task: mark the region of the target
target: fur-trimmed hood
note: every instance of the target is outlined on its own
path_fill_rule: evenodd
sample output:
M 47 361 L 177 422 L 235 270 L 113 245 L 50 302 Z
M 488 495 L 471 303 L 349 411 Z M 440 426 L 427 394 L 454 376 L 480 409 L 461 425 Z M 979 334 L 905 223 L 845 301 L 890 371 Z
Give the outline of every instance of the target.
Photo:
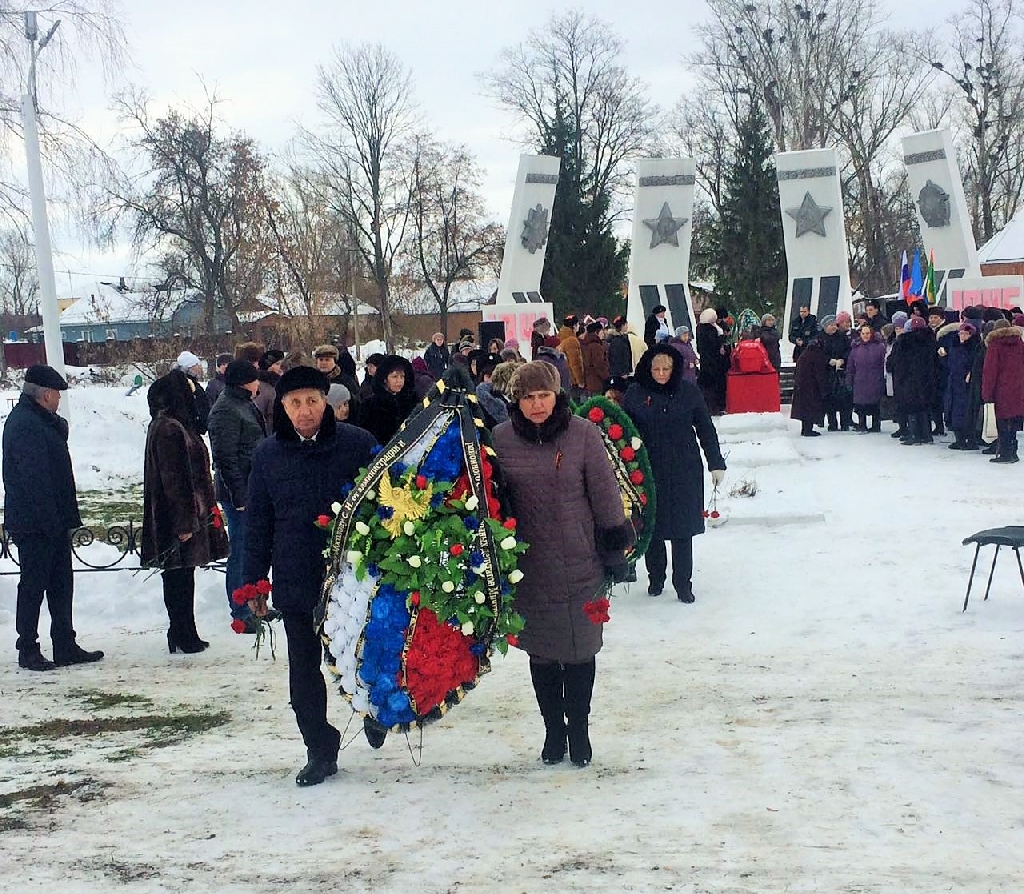
M 958 332 L 962 322 L 957 322 L 947 323 L 940 327 L 936 332 L 937 339 L 940 339 L 950 334 Z
M 997 339 L 1006 338 L 1014 338 L 1021 339 L 1024 332 L 1021 327 L 1011 326 L 994 329 L 986 338 L 986 345 L 991 346 Z
M 683 376 L 683 364 L 679 351 L 670 344 L 659 344 L 648 349 L 637 364 L 633 380 L 648 391 L 661 393 L 665 392 L 670 393 L 676 391 Z M 651 371 L 653 360 L 658 355 L 668 356 L 673 362 L 672 371 L 669 381 L 663 385 L 656 382 L 653 378 Z

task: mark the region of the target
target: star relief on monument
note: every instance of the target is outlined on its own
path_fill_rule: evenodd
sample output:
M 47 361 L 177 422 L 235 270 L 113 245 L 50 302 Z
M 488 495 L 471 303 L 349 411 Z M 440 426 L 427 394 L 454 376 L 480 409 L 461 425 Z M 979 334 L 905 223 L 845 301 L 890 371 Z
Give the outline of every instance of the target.
M 664 243 L 679 248 L 678 231 L 688 222 L 688 218 L 676 218 L 672 215 L 669 204 L 665 202 L 662 207 L 658 218 L 652 219 L 646 219 L 642 222 L 652 231 L 650 247 L 652 249 Z
M 528 210 L 527 217 L 524 223 L 521 238 L 521 243 L 532 255 L 544 246 L 547 240 L 547 234 L 549 223 L 549 212 L 539 203 Z
M 824 223 L 824 218 L 834 210 L 830 207 L 819 206 L 809 192 L 806 192 L 801 205 L 797 208 L 786 209 L 786 214 L 794 219 L 796 223 L 796 237 L 798 238 L 808 233 L 814 233 L 825 238 L 826 234 Z

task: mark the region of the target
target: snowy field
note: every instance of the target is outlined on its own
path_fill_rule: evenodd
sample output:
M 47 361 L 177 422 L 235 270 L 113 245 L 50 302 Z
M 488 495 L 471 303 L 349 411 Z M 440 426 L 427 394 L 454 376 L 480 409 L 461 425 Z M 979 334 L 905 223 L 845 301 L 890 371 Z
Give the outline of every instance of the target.
M 15 577 L 0 577 L 0 871 L 4 889 L 22 892 L 417 892 L 777 892 L 1015 892 L 1024 891 L 1024 591 L 1011 554 L 1002 558 L 986 603 L 983 574 L 967 614 L 960 613 L 972 553 L 960 540 L 980 528 L 1022 523 L 1019 467 L 993 467 L 982 457 L 934 447 L 903 448 L 887 436 L 840 434 L 802 440 L 782 417 L 736 417 L 719 420 L 731 468 L 725 486 L 756 481 L 758 495 L 721 501 L 729 522 L 695 541 L 695 605 L 646 596 L 646 576 L 614 598 L 598 668 L 592 719 L 595 760 L 590 768 L 545 767 L 538 758 L 543 733 L 523 653 L 513 652 L 444 720 L 413 737 L 392 736 L 378 753 L 350 726 L 339 774 L 321 786 L 299 790 L 292 781 L 305 756 L 288 703 L 285 656 L 253 658 L 248 639 L 230 633 L 222 578 L 209 571 L 199 575 L 198 624 L 212 648 L 198 656 L 167 655 L 159 578 L 124 573 L 77 576 L 76 625 L 83 645 L 108 651 L 102 663 L 40 675 L 18 670 L 14 648 Z M 123 389 L 74 389 L 73 453 L 81 487 L 120 487 L 141 477 L 146 397 L 123 398 Z M 346 710 L 337 696 L 331 704 L 335 724 L 345 728 Z

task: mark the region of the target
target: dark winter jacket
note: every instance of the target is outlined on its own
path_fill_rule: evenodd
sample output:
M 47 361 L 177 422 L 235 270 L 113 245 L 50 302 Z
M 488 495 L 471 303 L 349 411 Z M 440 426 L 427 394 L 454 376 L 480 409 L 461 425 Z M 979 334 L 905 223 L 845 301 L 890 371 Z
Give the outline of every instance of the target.
M 930 410 L 936 398 L 937 390 L 937 349 L 934 332 L 926 327 L 905 332 L 896 339 L 887 362 L 887 369 L 892 373 L 894 396 L 897 405 L 904 413 L 916 413 Z
M 949 355 L 954 345 L 959 344 L 959 321 L 941 326 L 936 331 L 936 337 L 937 349 L 944 349 L 938 351 L 936 368 L 937 374 L 937 385 L 936 404 L 937 408 L 945 406 L 945 394 L 949 379 L 948 362 Z
M 730 365 L 730 358 L 728 352 L 723 353 L 726 343 L 724 335 L 719 333 L 715 325 L 710 323 L 697 325 L 696 334 L 696 347 L 700 360 L 697 383 L 707 393 L 709 406 L 712 411 L 724 410 L 725 405 L 727 373 Z
M 985 403 L 995 403 L 995 413 L 998 420 L 1024 417 L 1024 345 L 1021 328 L 1014 326 L 993 330 L 986 339 L 987 347 L 983 370 L 982 396 Z
M 780 334 L 775 326 L 762 326 L 758 337 L 768 354 L 769 360 L 775 370 L 780 371 L 781 365 Z
M 792 419 L 819 425 L 824 422 L 826 402 L 831 390 L 832 381 L 828 361 L 819 339 L 813 337 L 800 354 L 796 362 L 791 413 Z
M 261 378 L 257 394 L 253 397 L 252 402 L 264 418 L 268 434 L 274 432 L 274 410 L 277 403 L 276 396 L 276 390 L 271 383 Z
M 560 381 L 562 390 L 568 393 L 572 387 L 572 375 L 566 357 L 559 349 L 549 346 L 541 346 L 536 349 L 534 359 L 545 361 L 556 368 L 559 372 Z
M 518 562 L 524 577 L 517 587 L 515 607 L 527 622 L 519 644 L 533 658 L 547 662 L 581 663 L 593 657 L 602 646 L 602 625 L 592 623 L 582 607 L 602 590 L 606 565 L 618 564 L 632 540 L 632 531 L 625 519 L 621 495 L 597 426 L 570 413 L 567 395 L 560 393 L 552 416 L 539 427 L 528 421 L 514 404 L 511 408 L 510 421 L 495 427 L 493 437 L 517 525 L 517 535 L 531 546 Z
M 434 377 L 431 374 L 425 360 L 420 357 L 416 357 L 411 361 L 411 365 L 414 376 L 414 392 L 417 400 L 422 400 L 433 386 L 435 381 Z
M 609 373 L 609 377 L 630 375 L 633 371 L 632 350 L 628 336 L 624 332 L 610 336 L 607 341 Z
M 483 382 L 475 387 L 476 397 L 485 414 L 484 418 L 486 427 L 490 429 L 503 422 L 509 421 L 509 405 L 502 394 L 494 388 L 490 382 Z
M 610 376 L 606 345 L 597 333 L 588 333 L 581 339 L 581 348 L 583 356 L 585 389 L 591 394 L 603 394 L 603 384 Z
M 273 567 L 273 604 L 284 612 L 311 613 L 317 604 L 325 570 L 323 552 L 327 543 L 327 533 L 315 524 L 319 515 L 331 513 L 332 504 L 342 499 L 342 486 L 352 482 L 360 469 L 368 465 L 374 443 L 372 435 L 354 426 L 336 422 L 333 412 L 325 412 L 315 441 L 302 442 L 280 404 L 276 433 L 259 444 L 253 454 L 246 508 L 247 524 L 243 576 L 244 582 L 253 583 L 268 576 Z
M 217 508 L 207 449 L 190 418 L 192 399 L 185 374 L 173 371 L 154 382 L 147 395 L 152 419 L 147 434 L 144 463 L 143 505 L 143 525 L 140 547 L 140 558 L 143 565 L 161 570 L 199 567 L 228 556 L 228 543 L 223 520 Z M 190 538 L 183 542 L 178 537 L 190 533 Z
M 423 357 L 432 376 L 436 379 L 440 379 L 444 372 L 448 367 L 451 361 L 451 357 L 449 349 L 447 345 L 438 346 L 432 341 L 425 351 Z
M 795 363 L 804 349 L 819 332 L 816 316 L 810 313 L 805 319 L 798 315 L 791 321 L 788 336 L 790 343 L 794 344 L 793 357 Z M 802 340 L 802 345 L 797 343 Z
M 974 432 L 981 403 L 980 396 L 980 382 L 975 381 L 974 367 L 977 356 L 982 348 L 980 336 L 976 331 L 966 342 L 960 344 L 959 339 L 948 348 L 947 367 L 948 378 L 944 399 L 944 414 L 951 430 L 970 434 Z
M 206 394 L 211 410 L 220 396 L 226 386 L 223 374 L 218 372 L 215 376 L 205 387 Z
M 846 384 L 852 388 L 852 399 L 855 404 L 869 406 L 878 405 L 885 394 L 885 361 L 886 347 L 880 335 L 876 331 L 869 342 L 865 343 L 858 335 L 853 342 L 846 363 Z
M 60 534 L 81 526 L 71 459 L 68 447 L 68 420 L 42 407 L 34 398 L 23 394 L 9 415 L 4 427 L 2 441 L 3 454 L 2 469 L 4 489 L 4 528 L 14 534 Z
M 208 419 L 212 404 L 207 395 L 205 390 L 197 378 L 190 373 L 184 372 L 191 385 L 193 405 L 196 423 L 196 429 L 199 435 L 205 435 L 208 430 Z
M 702 447 L 709 470 L 727 469 L 720 449 L 716 430 L 701 392 L 697 387 L 683 379 L 681 365 L 674 361 L 671 378 L 664 386 L 656 383 L 651 374 L 652 358 L 666 353 L 678 360 L 673 348 L 662 344 L 647 351 L 637 366 L 634 382 L 626 392 L 623 407 L 636 425 L 647 450 L 654 476 L 657 501 L 657 515 L 654 537 L 662 540 L 679 539 L 704 533 L 704 469 L 700 451 Z
M 655 314 L 650 314 L 645 321 L 644 337 L 644 341 L 648 348 L 654 346 L 657 342 L 657 333 L 663 329 L 667 329 L 667 325 L 662 322 Z
M 697 377 L 698 358 L 691 342 L 685 342 L 680 338 L 673 336 L 666 343 L 674 349 L 680 356 L 682 363 L 682 376 L 683 380 L 696 385 Z
M 209 419 L 209 435 L 215 475 L 216 497 L 222 503 L 229 503 L 236 508 L 244 508 L 247 495 L 249 473 L 252 453 L 257 445 L 267 434 L 265 419 L 253 403 L 251 393 L 243 387 L 226 387 L 211 411 Z
M 392 438 L 417 403 L 414 372 L 409 361 L 397 355 L 388 355 L 379 363 L 372 381 L 372 391 L 370 396 L 362 405 L 360 410 L 359 425 L 371 433 L 383 447 Z M 400 392 L 396 394 L 389 391 L 386 384 L 387 376 L 396 369 L 401 369 L 405 374 L 405 381 Z

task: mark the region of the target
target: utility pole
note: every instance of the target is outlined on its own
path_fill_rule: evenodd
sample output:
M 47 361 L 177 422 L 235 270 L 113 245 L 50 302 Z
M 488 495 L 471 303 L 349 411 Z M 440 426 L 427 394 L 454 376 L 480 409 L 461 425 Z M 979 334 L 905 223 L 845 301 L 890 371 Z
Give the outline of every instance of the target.
M 348 257 L 349 286 L 353 304 L 353 333 L 356 351 L 355 358 L 358 362 L 361 358 L 361 350 L 359 330 L 359 302 L 356 295 L 355 282 L 355 263 L 358 256 L 358 249 L 354 248 L 345 249 Z
M 25 146 L 34 235 L 35 251 L 40 291 L 40 309 L 43 321 L 46 362 L 62 375 L 66 376 L 62 337 L 60 327 L 45 190 L 41 160 L 37 118 L 36 62 L 40 53 L 48 45 L 61 23 L 59 19 L 40 40 L 35 12 L 25 12 L 25 36 L 30 45 L 30 60 L 27 91 L 22 97 L 22 113 L 25 137 Z

